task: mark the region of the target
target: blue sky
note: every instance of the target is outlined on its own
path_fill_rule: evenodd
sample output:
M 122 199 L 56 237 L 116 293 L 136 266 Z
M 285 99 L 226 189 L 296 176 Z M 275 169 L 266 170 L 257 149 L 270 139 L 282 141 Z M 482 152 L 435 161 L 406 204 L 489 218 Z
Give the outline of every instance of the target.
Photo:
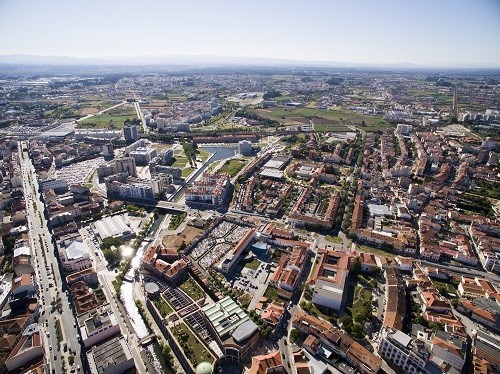
M 331 61 L 381 64 L 407 62 L 424 65 L 486 64 L 500 67 L 500 0 L 289 0 L 175 0 L 112 1 L 108 0 L 63 1 L 59 0 L 0 0 L 0 54 L 57 55 L 79 57 L 191 55 L 204 55 L 281 58 L 308 61 Z

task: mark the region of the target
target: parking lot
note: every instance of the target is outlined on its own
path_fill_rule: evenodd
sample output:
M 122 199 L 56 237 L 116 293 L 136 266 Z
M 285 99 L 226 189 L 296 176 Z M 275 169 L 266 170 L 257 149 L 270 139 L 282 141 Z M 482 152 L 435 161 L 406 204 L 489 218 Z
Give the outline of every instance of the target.
M 69 185 L 71 184 L 88 183 L 90 178 L 96 167 L 100 164 L 104 162 L 104 157 L 100 157 L 93 159 L 71 164 L 55 171 L 55 178 L 65 180 Z

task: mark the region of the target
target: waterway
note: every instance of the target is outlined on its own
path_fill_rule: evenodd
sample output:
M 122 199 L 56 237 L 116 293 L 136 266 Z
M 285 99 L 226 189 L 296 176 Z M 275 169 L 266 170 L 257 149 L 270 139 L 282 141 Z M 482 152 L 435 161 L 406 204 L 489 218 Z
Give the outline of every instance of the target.
M 121 287 L 121 299 L 135 333 L 139 339 L 141 339 L 149 335 L 150 331 L 139 312 L 134 299 L 134 283 L 132 282 L 124 281 Z M 155 342 L 149 344 L 144 348 L 151 364 L 157 373 L 172 373 L 171 368 L 166 363 L 160 351 L 157 343 Z M 127 278 L 134 279 L 135 277 L 135 273 L 139 266 L 145 250 L 150 243 L 143 240 L 135 255 L 131 262 L 130 270 L 126 274 Z M 159 227 L 164 218 L 164 215 L 159 215 L 152 227 L 154 233 Z

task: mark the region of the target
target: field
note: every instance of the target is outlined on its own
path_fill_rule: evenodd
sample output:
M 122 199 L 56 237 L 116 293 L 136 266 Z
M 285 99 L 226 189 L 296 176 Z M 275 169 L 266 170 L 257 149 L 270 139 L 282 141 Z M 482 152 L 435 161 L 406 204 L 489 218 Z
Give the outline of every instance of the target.
M 370 246 L 364 245 L 356 245 L 356 250 L 359 251 L 370 253 L 372 253 L 379 256 L 383 256 L 387 257 L 392 258 L 396 257 L 396 255 L 392 253 L 381 250 Z
M 184 241 L 186 245 L 187 244 L 191 243 L 197 236 L 201 234 L 203 230 L 195 228 L 191 226 L 187 226 L 182 232 L 176 235 L 167 235 L 164 237 L 162 242 L 165 247 L 170 248 L 178 248 Z
M 360 125 L 364 122 L 366 126 L 362 127 L 366 131 L 373 129 L 377 129 L 381 127 L 387 126 L 383 118 L 379 116 L 365 115 L 343 109 L 337 110 L 330 110 L 306 108 L 271 108 L 269 109 L 254 109 L 249 111 L 266 118 L 279 121 L 282 125 L 302 123 L 313 123 L 315 127 L 316 131 L 351 131 L 348 126 L 355 125 Z
M 243 160 L 233 159 L 225 162 L 223 166 L 219 169 L 219 172 L 226 172 L 231 176 L 229 177 L 233 177 L 245 166 L 246 162 L 246 161 Z
M 244 266 L 245 267 L 256 271 L 260 264 L 260 261 L 253 259 L 252 261 L 246 262 L 244 260 L 240 261 L 240 265 Z
M 101 114 L 84 119 L 78 122 L 77 128 L 84 128 L 107 129 L 122 129 L 124 125 L 126 119 L 132 120 L 137 118 L 137 114 L 135 108 L 128 105 L 124 105 L 119 107 L 112 109 Z

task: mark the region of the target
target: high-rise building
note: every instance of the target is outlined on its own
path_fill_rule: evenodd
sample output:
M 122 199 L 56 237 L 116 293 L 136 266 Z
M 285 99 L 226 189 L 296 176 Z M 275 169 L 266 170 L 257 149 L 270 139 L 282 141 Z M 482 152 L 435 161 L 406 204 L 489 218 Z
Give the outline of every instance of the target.
M 250 156 L 252 153 L 252 144 L 250 141 L 246 140 L 241 140 L 243 141 L 239 141 L 238 145 L 239 153 L 242 155 L 246 156 Z
M 137 126 L 133 125 L 125 125 L 123 129 L 124 139 L 125 137 L 126 142 L 133 142 L 137 140 L 138 139 L 138 135 Z
M 131 176 L 136 176 L 136 163 L 133 157 L 124 157 L 114 160 L 115 163 L 116 173 L 122 173 L 126 172 Z

